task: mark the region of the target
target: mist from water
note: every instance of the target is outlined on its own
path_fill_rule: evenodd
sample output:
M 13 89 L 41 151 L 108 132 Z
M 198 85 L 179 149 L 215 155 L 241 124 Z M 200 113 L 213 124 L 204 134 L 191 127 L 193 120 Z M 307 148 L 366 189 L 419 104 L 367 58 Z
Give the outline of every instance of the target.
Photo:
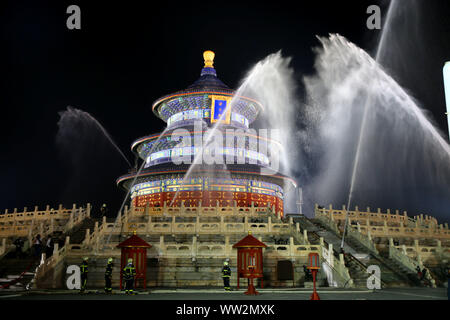
M 345 204 L 350 188 L 354 159 L 360 144 L 359 162 L 353 181 L 352 203 L 361 207 L 366 206 L 405 209 L 432 211 L 442 214 L 449 205 L 450 175 L 450 149 L 448 144 L 415 100 L 389 76 L 379 64 L 363 50 L 338 35 L 332 35 L 328 38 L 320 38 L 321 48 L 316 49 L 316 74 L 304 79 L 308 103 L 305 107 L 305 113 L 316 134 L 313 144 L 315 152 L 320 155 L 315 174 L 304 189 L 309 193 L 308 200 L 323 204 Z M 360 136 L 361 126 L 364 122 L 364 135 Z M 367 104 L 368 109 L 364 118 L 364 108 Z
M 72 145 L 77 139 L 79 143 L 83 143 L 85 139 L 89 139 L 89 136 L 93 137 L 96 130 L 100 130 L 102 134 L 127 163 L 129 167 L 132 167 L 131 163 L 117 145 L 103 126 L 91 115 L 89 113 L 73 107 L 68 106 L 66 111 L 59 112 L 60 118 L 58 122 L 58 131 L 56 139 L 58 144 L 62 145 L 66 144 L 69 149 L 74 146 Z

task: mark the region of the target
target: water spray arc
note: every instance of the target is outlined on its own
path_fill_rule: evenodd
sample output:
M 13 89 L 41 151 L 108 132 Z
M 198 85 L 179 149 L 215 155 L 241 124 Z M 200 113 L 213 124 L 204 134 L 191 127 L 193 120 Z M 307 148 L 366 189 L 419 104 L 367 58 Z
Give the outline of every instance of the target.
M 369 107 L 372 103 L 371 97 L 367 97 L 364 105 L 363 118 L 358 140 L 357 147 L 351 178 L 350 187 L 346 209 L 346 219 L 345 221 L 341 244 L 341 250 L 344 246 L 344 241 L 348 226 L 348 212 L 350 208 L 353 195 L 355 182 L 359 163 L 360 158 L 360 154 L 362 143 L 364 136 L 364 130 L 366 126 L 367 114 Z M 391 0 L 388 11 L 386 20 L 383 27 L 383 31 L 380 40 L 376 55 L 375 61 L 378 62 L 382 51 L 383 46 L 385 42 L 386 36 L 389 29 L 392 18 L 393 12 L 397 2 L 396 0 Z
M 117 145 L 109 134 L 106 130 L 100 123 L 100 122 L 87 112 L 81 110 L 68 105 L 67 110 L 59 113 L 60 119 L 58 123 L 59 128 L 58 137 L 64 134 L 63 130 L 75 130 L 78 128 L 72 128 L 69 126 L 75 126 L 79 123 L 83 125 L 87 125 L 92 124 L 99 129 L 111 144 L 114 148 L 122 157 L 127 163 L 131 169 L 132 166 L 128 159 Z M 68 127 L 67 129 L 64 127 Z
M 445 63 L 443 70 L 444 82 L 445 94 L 447 109 L 446 115 L 448 120 L 449 140 L 450 138 L 450 61 Z

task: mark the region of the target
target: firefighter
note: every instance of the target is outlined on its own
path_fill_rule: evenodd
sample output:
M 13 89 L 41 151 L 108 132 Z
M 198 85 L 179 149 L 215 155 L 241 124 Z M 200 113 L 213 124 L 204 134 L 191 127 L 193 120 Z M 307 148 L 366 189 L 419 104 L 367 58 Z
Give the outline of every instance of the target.
M 84 257 L 82 262 L 80 266 L 81 278 L 81 286 L 80 293 L 84 293 L 84 292 L 86 288 L 88 273 L 88 257 Z
M 112 282 L 113 261 L 113 258 L 109 258 L 106 266 L 105 277 L 105 293 L 112 293 L 112 285 L 111 280 Z
M 101 217 L 106 216 L 108 211 L 108 210 L 106 206 L 106 204 L 103 204 L 100 210 Z
M 225 292 L 226 291 L 231 291 L 230 283 L 231 271 L 230 266 L 229 268 L 228 262 L 225 261 L 222 270 L 222 274 L 224 285 Z
M 126 294 L 136 294 L 133 290 L 134 280 L 134 278 L 136 274 L 136 270 L 133 264 L 133 259 L 129 257 L 128 262 L 128 263 L 123 270 L 123 277 L 125 281 L 126 284 L 125 291 Z

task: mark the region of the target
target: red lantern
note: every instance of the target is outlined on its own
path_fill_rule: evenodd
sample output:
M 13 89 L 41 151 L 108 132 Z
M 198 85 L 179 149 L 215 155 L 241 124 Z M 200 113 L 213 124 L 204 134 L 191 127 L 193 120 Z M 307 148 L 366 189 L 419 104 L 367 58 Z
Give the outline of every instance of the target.
M 123 276 L 122 271 L 126 265 L 129 258 L 133 258 L 133 263 L 136 269 L 135 284 L 135 288 L 138 279 L 143 280 L 143 288 L 146 289 L 146 278 L 147 258 L 146 254 L 148 248 L 151 248 L 151 245 L 146 242 L 142 239 L 136 235 L 136 231 L 134 231 L 132 236 L 118 245 L 117 247 L 121 249 L 121 256 L 120 289 L 122 289 Z
M 310 253 L 308 258 L 309 262 L 308 269 L 312 271 L 311 272 L 313 276 L 313 293 L 310 299 L 311 300 L 320 300 L 320 298 L 316 290 L 316 277 L 317 273 L 320 268 L 320 263 L 319 254 L 317 253 Z
M 261 288 L 263 288 L 263 260 L 262 249 L 267 247 L 264 243 L 260 241 L 251 235 L 251 231 L 250 230 L 247 236 L 237 243 L 232 246 L 238 249 L 237 258 L 237 278 L 238 290 L 239 288 L 239 280 L 241 277 L 249 279 L 248 290 L 244 293 L 250 295 L 254 295 L 258 294 L 254 287 L 253 283 L 253 279 L 260 278 L 261 280 Z

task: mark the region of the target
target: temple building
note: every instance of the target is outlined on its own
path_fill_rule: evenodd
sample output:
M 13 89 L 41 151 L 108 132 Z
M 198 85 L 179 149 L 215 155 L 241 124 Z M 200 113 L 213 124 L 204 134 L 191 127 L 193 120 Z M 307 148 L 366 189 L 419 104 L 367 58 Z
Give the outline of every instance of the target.
M 205 51 L 204 56 L 205 64 L 199 79 L 186 89 L 165 96 L 156 100 L 152 107 L 154 114 L 167 123 L 167 129 L 161 134 L 155 134 L 140 138 L 133 142 L 131 149 L 145 164 L 142 172 L 133 172 L 117 179 L 119 186 L 131 191 L 132 207 L 158 207 L 171 206 L 202 207 L 274 207 L 276 213 L 283 216 L 283 202 L 285 190 L 294 186 L 296 182 L 282 174 L 262 175 L 261 169 L 270 165 L 269 152 L 280 152 L 277 142 L 265 137 L 258 136 L 250 127 L 264 107 L 261 103 L 249 97 L 235 97 L 235 93 L 218 78 L 213 64 L 215 54 L 211 51 Z M 220 134 L 222 145 L 208 143 L 210 134 Z M 181 163 L 174 163 L 174 159 L 179 159 Z
M 117 179 L 117 184 L 129 194 L 129 203 L 112 219 L 96 216 L 91 205 L 66 209 L 62 207 L 17 211 L 0 213 L 0 287 L 37 288 L 73 288 L 72 265 L 79 265 L 84 257 L 89 257 L 88 289 L 103 288 L 106 262 L 111 256 L 115 261 L 112 284 L 116 291 L 120 286 L 120 266 L 130 256 L 134 257 L 139 268 L 140 288 L 148 290 L 159 287 L 223 287 L 221 270 L 224 262 L 228 262 L 231 269 L 230 285 L 235 289 L 238 284 L 238 273 L 243 276 L 246 267 L 258 273 L 254 283 L 258 287 L 312 287 L 306 268 L 310 254 L 320 259 L 318 287 L 366 288 L 373 265 L 380 267 L 379 283 L 381 287 L 442 286 L 447 277 L 444 271 L 450 265 L 450 231 L 447 224 L 440 224 L 435 218 L 421 215 L 410 216 L 405 212 L 377 211 L 316 206 L 312 218 L 285 212 L 285 193 L 297 185 L 294 180 L 272 168 L 273 155 L 281 151 L 278 142 L 251 128 L 252 124 L 267 107 L 251 97 L 241 96 L 218 79 L 214 65 L 214 53 L 206 50 L 200 78 L 186 89 L 157 99 L 152 106 L 155 115 L 168 124 L 164 132 L 139 138 L 130 146 L 138 161 L 135 169 Z M 19 237 L 24 240 L 23 252 L 29 253 L 33 239 L 38 233 L 43 238 L 52 237 L 55 241 L 54 251 L 15 260 L 14 241 Z M 254 252 L 239 245 L 245 237 L 258 245 Z M 427 279 L 419 279 L 416 271 L 428 268 Z M 345 247 L 340 248 L 343 235 Z

